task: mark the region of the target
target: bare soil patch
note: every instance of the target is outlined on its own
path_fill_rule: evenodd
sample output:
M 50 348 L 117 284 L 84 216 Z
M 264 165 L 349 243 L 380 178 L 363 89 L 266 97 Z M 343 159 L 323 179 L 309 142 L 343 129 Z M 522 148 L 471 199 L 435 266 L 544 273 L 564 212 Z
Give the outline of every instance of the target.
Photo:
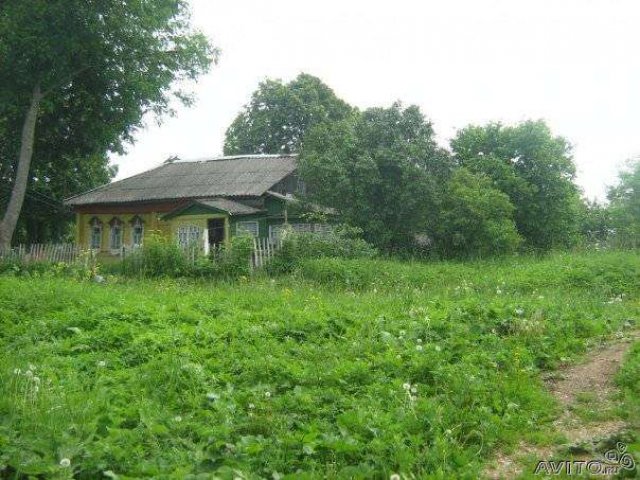
M 589 443 L 594 445 L 622 431 L 626 425 L 622 420 L 616 419 L 588 422 L 576 415 L 574 408 L 582 395 L 588 395 L 588 402 L 604 411 L 615 407 L 615 394 L 617 390 L 613 378 L 620 367 L 623 358 L 635 339 L 640 338 L 640 331 L 635 331 L 595 349 L 581 363 L 566 366 L 545 379 L 545 383 L 551 393 L 563 408 L 563 412 L 552 426 L 565 437 L 569 446 Z M 522 460 L 527 457 L 534 457 L 540 460 L 552 459 L 556 447 L 531 445 L 521 442 L 513 454 L 497 453 L 493 463 L 485 471 L 485 477 L 489 479 L 512 479 L 518 477 L 523 471 Z

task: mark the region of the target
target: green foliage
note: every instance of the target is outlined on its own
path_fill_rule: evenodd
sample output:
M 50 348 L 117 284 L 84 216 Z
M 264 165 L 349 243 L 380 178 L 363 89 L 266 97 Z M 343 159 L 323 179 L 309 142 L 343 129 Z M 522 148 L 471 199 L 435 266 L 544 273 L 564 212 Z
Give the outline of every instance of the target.
M 261 154 L 293 153 L 299 151 L 306 132 L 316 124 L 327 121 L 339 121 L 349 116 L 352 110 L 350 106 L 336 96 L 332 90 L 316 77 L 306 74 L 301 74 L 286 85 L 281 80 L 267 80 L 261 83 L 258 89 L 253 94 L 250 102 L 232 123 L 226 133 L 224 151 L 227 155 L 252 153 Z
M 127 276 L 154 277 L 168 276 L 169 277 L 178 277 L 186 274 L 188 269 L 189 261 L 188 257 L 191 252 L 187 250 L 183 250 L 174 239 L 161 235 L 152 235 L 145 243 L 144 247 L 134 251 L 125 257 L 122 262 L 122 273 Z
M 339 225 L 329 233 L 318 234 L 314 233 L 297 233 L 291 230 L 285 231 L 281 247 L 267 265 L 267 271 L 272 274 L 290 272 L 296 269 L 304 260 L 312 258 L 324 258 L 328 257 L 349 259 L 356 258 L 371 258 L 377 255 L 376 249 L 361 237 L 362 233 L 360 229 L 343 225 Z
M 610 203 L 608 211 L 610 216 L 609 225 L 613 230 L 615 240 L 616 244 L 625 247 L 637 248 L 640 244 L 640 161 L 628 164 L 628 168 L 620 172 L 618 184 L 608 190 L 608 198 Z
M 330 264 L 368 278 L 357 293 L 343 284 L 325 285 L 299 276 L 228 283 L 133 280 L 102 285 L 59 279 L 0 276 L 0 475 L 10 478 L 114 478 L 389 478 L 393 473 L 408 478 L 478 478 L 483 464 L 499 450 L 538 435 L 557 418 L 558 409 L 540 381 L 540 371 L 577 357 L 602 338 L 635 326 L 640 312 L 640 263 L 634 253 L 594 253 L 587 255 L 557 255 L 542 260 L 524 257 L 469 263 L 406 263 L 378 260 L 314 259 L 306 262 Z M 619 380 L 637 398 L 637 368 L 629 362 Z
M 307 134 L 299 163 L 300 173 L 307 185 L 310 200 L 318 204 L 334 208 L 339 214 L 344 222 L 362 229 L 365 240 L 382 249 L 390 251 L 406 248 L 413 244 L 415 235 L 430 231 L 436 223 L 441 184 L 448 176 L 452 166 L 445 152 L 437 147 L 432 127 L 415 105 L 405 108 L 395 103 L 390 109 L 374 108 L 355 114 L 347 120 L 319 125 Z
M 69 263 L 65 262 L 46 262 L 40 261 L 30 262 L 26 262 L 15 259 L 4 260 L 0 260 L 0 274 L 9 274 L 21 277 L 40 278 L 70 278 L 78 280 L 90 280 L 95 277 L 98 271 L 95 260 L 90 253 L 84 253 L 77 261 Z
M 252 247 L 252 238 L 244 236 L 233 237 L 229 247 L 224 246 L 214 251 L 208 256 L 204 256 L 196 245 L 183 249 L 174 240 L 161 235 L 155 235 L 145 242 L 144 247 L 136 250 L 124 258 L 118 272 L 128 277 L 145 278 L 152 278 L 167 277 L 171 278 L 186 277 L 198 277 L 211 278 L 215 277 L 232 278 L 250 275 L 249 261 L 251 257 Z
M 34 143 L 34 156 L 29 178 L 27 198 L 19 225 L 18 238 L 43 241 L 62 236 L 69 217 L 61 207 L 61 199 L 109 181 L 115 172 L 108 165 L 108 151 L 123 153 L 123 143 L 132 140 L 145 114 L 152 112 L 158 116 L 172 112 L 170 102 L 175 98 L 190 104 L 189 96 L 175 88 L 178 81 L 195 78 L 207 70 L 217 53 L 202 34 L 191 28 L 187 0 L 128 1 L 36 0 L 5 0 L 0 3 L 0 148 L 0 212 L 4 211 L 10 188 L 14 184 L 23 120 L 34 88 L 38 85 L 44 95 L 40 108 Z
M 513 220 L 514 208 L 507 195 L 494 188 L 487 177 L 470 173 L 466 168 L 460 168 L 454 173 L 447 187 L 442 205 L 442 212 L 437 227 L 437 237 L 436 248 L 444 257 L 483 257 L 514 252 L 521 240 Z
M 484 126 L 470 126 L 461 130 L 451 144 L 457 162 L 475 173 L 486 175 L 493 181 L 494 187 L 508 195 L 515 208 L 515 220 L 518 231 L 529 247 L 542 250 L 573 245 L 577 239 L 579 213 L 581 204 L 577 188 L 573 181 L 575 174 L 575 166 L 571 157 L 571 147 L 563 137 L 554 137 L 546 124 L 541 121 L 528 121 L 512 127 L 495 123 Z

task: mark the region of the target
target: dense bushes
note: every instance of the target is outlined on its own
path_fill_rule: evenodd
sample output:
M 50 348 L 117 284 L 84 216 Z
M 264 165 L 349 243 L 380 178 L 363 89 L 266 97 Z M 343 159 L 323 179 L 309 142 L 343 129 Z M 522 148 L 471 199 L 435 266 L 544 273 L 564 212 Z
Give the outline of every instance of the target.
M 376 249 L 360 237 L 361 232 L 359 229 L 342 225 L 330 232 L 322 235 L 311 233 L 298 233 L 291 231 L 285 231 L 281 247 L 267 266 L 267 271 L 273 274 L 289 272 L 295 269 L 305 259 L 332 257 L 351 259 L 358 258 L 371 258 L 377 255 Z
M 234 237 L 228 247 L 224 246 L 206 256 L 202 255 L 196 247 L 183 249 L 171 239 L 159 236 L 155 236 L 145 243 L 144 248 L 134 252 L 123 260 L 121 267 L 121 273 L 126 276 L 147 278 L 164 277 L 217 277 L 230 278 L 250 274 L 250 260 L 252 245 L 251 237 Z

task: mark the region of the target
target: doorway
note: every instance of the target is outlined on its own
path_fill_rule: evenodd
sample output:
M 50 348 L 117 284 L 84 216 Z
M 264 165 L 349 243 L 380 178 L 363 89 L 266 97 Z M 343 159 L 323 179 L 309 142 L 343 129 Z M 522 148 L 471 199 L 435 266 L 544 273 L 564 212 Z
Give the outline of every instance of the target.
M 209 219 L 207 223 L 209 247 L 214 248 L 218 247 L 224 243 L 225 237 L 225 218 L 217 218 L 215 219 Z

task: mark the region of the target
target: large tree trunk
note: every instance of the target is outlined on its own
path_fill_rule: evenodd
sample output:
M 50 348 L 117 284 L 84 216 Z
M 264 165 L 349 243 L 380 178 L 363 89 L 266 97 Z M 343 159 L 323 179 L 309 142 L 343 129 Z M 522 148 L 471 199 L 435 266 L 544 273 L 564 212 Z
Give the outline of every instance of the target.
M 28 110 L 23 124 L 20 149 L 16 175 L 9 202 L 7 208 L 0 224 L 0 248 L 6 247 L 10 247 L 12 239 L 25 196 L 28 182 L 30 166 L 32 158 L 36 123 L 39 111 L 40 102 L 43 96 L 39 85 L 36 85 L 33 89 L 30 106 Z

